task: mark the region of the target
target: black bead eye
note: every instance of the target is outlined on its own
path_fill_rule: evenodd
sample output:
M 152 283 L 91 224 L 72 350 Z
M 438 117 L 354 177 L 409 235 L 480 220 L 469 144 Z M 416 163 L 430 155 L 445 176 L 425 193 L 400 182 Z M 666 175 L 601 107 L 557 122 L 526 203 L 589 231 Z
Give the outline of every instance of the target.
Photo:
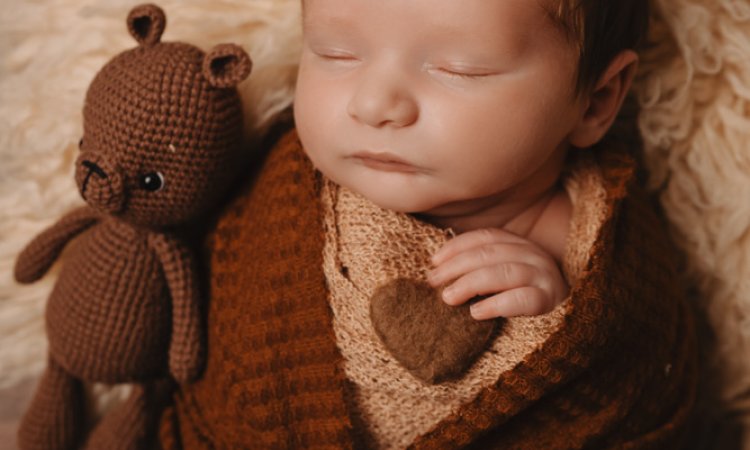
M 84 140 L 83 139 L 82 137 L 79 141 L 79 148 L 82 148 Z
M 155 192 L 161 190 L 164 186 L 164 178 L 162 174 L 158 172 L 150 172 L 145 174 L 141 175 L 139 182 L 141 188 L 151 192 Z

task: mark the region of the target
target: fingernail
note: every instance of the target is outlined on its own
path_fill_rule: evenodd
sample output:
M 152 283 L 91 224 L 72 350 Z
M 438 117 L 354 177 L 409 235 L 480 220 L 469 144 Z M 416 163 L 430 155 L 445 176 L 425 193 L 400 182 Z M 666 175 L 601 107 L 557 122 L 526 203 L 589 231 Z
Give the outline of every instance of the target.
M 483 318 L 485 310 L 486 310 L 485 306 L 483 306 L 481 302 L 479 303 L 475 303 L 470 306 L 470 313 L 475 319 L 479 319 Z
M 446 303 L 450 303 L 453 299 L 455 295 L 455 290 L 452 285 L 443 290 L 442 295 L 443 299 Z

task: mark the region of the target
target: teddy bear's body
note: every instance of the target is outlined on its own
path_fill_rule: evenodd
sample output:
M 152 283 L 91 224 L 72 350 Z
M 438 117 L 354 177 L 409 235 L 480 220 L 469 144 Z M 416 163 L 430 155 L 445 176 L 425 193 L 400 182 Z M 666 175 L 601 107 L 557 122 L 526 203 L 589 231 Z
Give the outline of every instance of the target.
M 249 75 L 252 62 L 243 50 L 232 44 L 220 44 L 207 54 L 190 44 L 159 42 L 167 21 L 162 10 L 153 4 L 135 7 L 128 16 L 128 29 L 140 45 L 117 55 L 99 71 L 88 89 L 84 109 L 84 134 L 74 169 L 78 188 L 87 205 L 71 212 L 34 239 L 23 251 L 16 262 L 15 277 L 19 282 L 33 282 L 44 275 L 70 241 L 71 246 L 46 308 L 46 327 L 49 343 L 48 365 L 33 400 L 19 428 L 19 445 L 23 450 L 134 449 L 148 448 L 154 437 L 157 416 L 174 382 L 187 383 L 199 376 L 204 360 L 202 305 L 192 253 L 175 231 L 208 210 L 221 195 L 232 177 L 242 141 L 242 106 L 235 86 Z M 103 418 L 88 435 L 83 382 L 136 383 L 128 400 Z
M 167 359 L 171 330 L 171 305 L 169 291 L 157 253 L 149 245 L 150 231 L 137 228 L 111 217 L 104 217 L 88 229 L 68 255 L 47 305 L 46 314 L 46 330 L 49 341 L 49 353 L 66 371 L 80 379 L 109 383 L 119 383 L 152 379 L 167 374 Z M 82 284 L 82 273 L 88 282 Z

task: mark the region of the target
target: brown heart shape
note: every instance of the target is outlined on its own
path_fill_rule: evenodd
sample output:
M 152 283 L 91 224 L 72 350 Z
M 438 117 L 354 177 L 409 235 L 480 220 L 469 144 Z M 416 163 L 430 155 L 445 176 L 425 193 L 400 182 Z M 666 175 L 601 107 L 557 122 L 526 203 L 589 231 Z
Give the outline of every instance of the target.
M 465 372 L 484 350 L 499 325 L 500 319 L 478 321 L 470 316 L 470 301 L 460 306 L 448 306 L 440 297 L 440 292 L 424 282 L 400 278 L 380 286 L 371 297 L 370 308 L 371 321 L 377 334 L 387 349 L 400 364 L 416 377 L 426 383 L 435 384 L 459 376 Z

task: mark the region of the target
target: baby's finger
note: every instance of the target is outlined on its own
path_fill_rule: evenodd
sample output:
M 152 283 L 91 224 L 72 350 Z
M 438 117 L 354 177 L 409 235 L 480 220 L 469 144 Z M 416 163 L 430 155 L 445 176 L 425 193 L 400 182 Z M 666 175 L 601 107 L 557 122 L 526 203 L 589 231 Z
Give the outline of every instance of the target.
M 506 291 L 480 301 L 474 304 L 470 307 L 470 311 L 473 318 L 477 320 L 483 320 L 501 317 L 534 316 L 547 313 L 554 309 L 555 304 L 543 290 L 538 287 L 527 286 Z
M 443 262 L 428 274 L 428 280 L 432 286 L 437 287 L 483 267 L 492 266 L 507 263 L 521 263 L 541 267 L 546 262 L 541 256 L 530 250 L 528 244 L 508 243 L 500 243 L 475 247 L 457 254 Z
M 488 228 L 486 229 L 474 230 L 461 234 L 450 240 L 439 250 L 433 255 L 432 259 L 433 265 L 438 265 L 459 253 L 478 246 L 504 242 L 509 243 L 528 243 L 528 241 L 510 232 L 497 228 Z
M 537 273 L 534 267 L 523 263 L 507 263 L 481 268 L 463 275 L 450 285 L 444 289 L 442 295 L 445 302 L 450 305 L 459 305 L 476 296 L 490 294 L 533 284 Z

